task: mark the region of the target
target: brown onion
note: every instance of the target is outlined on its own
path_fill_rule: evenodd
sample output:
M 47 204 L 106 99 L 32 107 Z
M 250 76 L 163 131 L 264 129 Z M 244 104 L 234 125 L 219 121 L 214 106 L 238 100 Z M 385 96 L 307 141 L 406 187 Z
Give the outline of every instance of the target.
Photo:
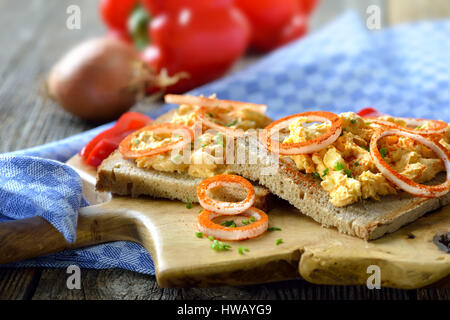
M 62 107 L 73 114 L 89 121 L 102 122 L 114 119 L 131 108 L 136 102 L 139 94 L 144 93 L 147 84 L 154 76 L 145 63 L 141 61 L 138 53 L 132 46 L 112 37 L 106 37 L 89 40 L 77 46 L 68 52 L 53 68 L 48 79 L 47 87 L 50 97 L 59 102 Z

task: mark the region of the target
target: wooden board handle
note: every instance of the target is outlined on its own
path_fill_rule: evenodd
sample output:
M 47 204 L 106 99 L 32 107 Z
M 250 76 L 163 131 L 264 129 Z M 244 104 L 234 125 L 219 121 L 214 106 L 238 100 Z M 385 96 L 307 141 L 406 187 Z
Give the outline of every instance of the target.
M 80 209 L 78 217 L 76 242 L 71 244 L 67 242 L 59 231 L 53 226 L 41 217 L 35 217 L 19 220 L 0 223 L 0 264 L 8 263 L 66 250 L 108 242 L 121 240 L 136 241 L 133 236 L 136 232 L 132 217 L 121 215 L 104 209 L 102 205 L 98 205 Z

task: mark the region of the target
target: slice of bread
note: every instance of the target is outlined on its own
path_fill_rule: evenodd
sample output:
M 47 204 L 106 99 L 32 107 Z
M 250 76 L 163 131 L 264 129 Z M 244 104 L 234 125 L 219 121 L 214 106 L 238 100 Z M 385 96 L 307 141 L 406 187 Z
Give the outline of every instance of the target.
M 140 196 L 149 196 L 183 201 L 186 202 L 198 203 L 196 191 L 198 184 L 205 179 L 197 178 L 185 174 L 165 172 L 138 168 L 135 163 L 131 160 L 124 159 L 118 151 L 115 151 L 106 159 L 102 163 L 97 170 L 97 175 L 96 190 L 103 192 L 110 192 L 117 195 L 137 197 Z M 228 188 L 219 188 L 211 190 L 211 196 L 218 200 L 227 201 L 239 201 L 245 198 L 246 194 L 243 188 Z M 262 210 L 267 211 L 275 201 L 275 197 L 265 188 L 254 183 L 255 193 L 256 196 L 254 206 Z M 170 122 L 176 110 L 174 109 L 158 117 L 153 123 L 159 123 Z
M 192 177 L 186 174 L 174 173 L 138 168 L 135 163 L 131 160 L 124 159 L 118 151 L 116 151 L 102 162 L 97 171 L 97 177 L 96 190 L 101 191 L 107 191 L 117 195 L 125 195 L 135 197 L 143 195 L 161 198 L 180 200 L 184 202 L 198 203 L 196 191 L 198 184 L 205 179 Z M 239 201 L 245 198 L 247 192 L 242 188 L 227 188 L 214 188 L 211 195 L 216 199 L 224 201 Z M 258 185 L 254 185 L 255 189 L 256 198 L 254 206 L 263 210 L 267 210 L 269 205 L 272 201 L 271 194 L 267 189 Z
M 297 170 L 294 163 L 288 160 L 281 159 L 277 161 L 277 156 L 269 152 L 254 137 L 243 140 L 239 139 L 235 148 L 235 158 L 245 153 L 246 159 L 237 164 L 232 165 L 231 169 L 238 174 L 246 178 L 257 182 L 266 187 L 274 194 L 287 201 L 300 210 L 304 214 L 309 216 L 326 227 L 336 227 L 340 232 L 368 240 L 377 239 L 387 233 L 394 232 L 404 225 L 417 219 L 426 213 L 450 203 L 450 193 L 440 198 L 430 199 L 415 197 L 406 193 L 401 193 L 394 196 L 384 196 L 379 201 L 373 200 L 366 200 L 344 207 L 336 207 L 329 202 L 329 195 L 320 185 L 320 180 L 311 175 L 303 174 Z M 275 167 L 271 174 L 267 174 L 268 163 Z M 249 164 L 247 159 L 252 159 L 254 164 Z

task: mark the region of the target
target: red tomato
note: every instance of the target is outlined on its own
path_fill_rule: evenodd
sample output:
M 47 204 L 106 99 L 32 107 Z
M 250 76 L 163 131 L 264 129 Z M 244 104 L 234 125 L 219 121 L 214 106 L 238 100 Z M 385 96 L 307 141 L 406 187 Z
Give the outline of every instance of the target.
M 252 29 L 252 37 L 251 42 L 252 46 L 260 50 L 266 51 L 278 46 L 279 40 L 278 40 L 285 26 L 299 10 L 299 0 L 237 0 L 235 3 L 238 8 L 242 10 L 251 23 Z
M 240 11 L 233 7 L 221 8 L 214 8 L 210 5 L 201 7 L 187 7 L 172 11 L 164 12 L 154 16 L 149 28 L 149 34 L 152 41 L 152 46 L 148 47 L 143 54 L 143 59 L 158 72 L 165 68 L 170 76 L 182 72 L 189 73 L 189 78 L 181 80 L 167 89 L 168 93 L 183 92 L 215 79 L 223 75 L 238 58 L 245 52 L 249 39 L 249 27 L 247 21 Z
M 135 7 L 138 4 L 139 0 L 101 0 L 100 5 L 100 10 L 101 16 L 106 25 L 111 29 L 115 30 L 118 32 L 127 32 L 128 19 L 132 11 Z

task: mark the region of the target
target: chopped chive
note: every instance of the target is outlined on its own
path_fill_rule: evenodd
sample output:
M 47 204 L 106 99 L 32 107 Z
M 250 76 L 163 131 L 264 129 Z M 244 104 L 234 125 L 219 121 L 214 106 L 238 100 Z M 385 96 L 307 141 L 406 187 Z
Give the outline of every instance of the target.
M 344 167 L 342 163 L 340 162 L 338 162 L 335 167 L 336 172 L 337 171 L 340 171 L 344 169 Z
M 365 122 L 365 126 L 366 125 L 368 126 L 372 124 L 372 122 Z
M 225 222 L 221 223 L 222 226 L 229 227 L 236 227 L 236 225 L 234 221 L 232 220 L 226 220 L 228 221 L 223 221 Z
M 245 219 L 240 222 L 244 225 L 246 225 L 250 224 L 250 221 L 248 219 Z
M 133 145 L 138 145 L 140 142 L 141 141 L 137 138 L 133 140 Z
M 366 151 L 370 152 L 370 145 L 366 147 L 363 147 L 363 149 L 368 150 Z
M 223 243 L 217 240 L 214 240 L 212 244 L 211 243 L 211 247 L 213 250 L 220 251 L 225 251 L 231 249 L 229 248 L 233 248 L 231 246 Z
M 250 250 L 246 247 L 238 247 L 238 253 L 240 254 L 244 254 L 244 251 L 248 252 Z
M 355 161 L 354 164 L 355 167 L 360 165 L 361 164 L 357 161 Z
M 223 134 L 219 133 L 218 136 L 217 134 L 214 140 L 215 143 L 218 144 L 222 145 L 224 147 L 225 145 L 223 137 Z
M 256 219 L 252 216 L 251 216 L 249 220 L 252 222 L 255 222 Z
M 354 124 L 358 121 L 356 119 L 352 119 L 349 121 L 353 124 Z
M 382 158 L 386 158 L 385 157 L 387 154 L 387 150 L 383 148 L 379 150 L 382 157 Z
M 214 118 L 214 115 L 212 113 L 208 113 L 208 116 L 212 118 Z
M 230 127 L 236 125 L 238 122 L 236 119 L 231 122 L 225 125 L 226 127 Z
M 350 170 L 346 169 L 344 169 L 344 173 L 350 178 L 352 177 L 352 172 Z
M 212 241 L 214 241 L 214 237 L 212 236 L 208 236 L 208 239 Z
M 199 147 L 204 148 L 206 145 L 207 147 L 207 144 L 203 144 Z
M 322 179 L 319 173 L 317 172 L 315 172 L 313 173 L 315 177 L 321 180 L 322 180 Z
M 325 177 L 327 174 L 329 170 L 327 167 L 323 172 L 322 177 Z
M 266 230 L 271 231 L 281 231 L 282 229 L 278 227 L 270 227 Z
M 283 239 L 282 238 L 278 238 L 280 239 L 277 239 L 275 243 L 277 244 L 275 245 L 278 245 L 282 243 L 283 243 Z
M 189 199 L 187 199 L 186 207 L 187 209 L 191 209 L 192 207 L 192 205 Z
M 343 136 L 344 132 L 344 130 L 342 130 L 340 134 L 340 137 Z
M 196 237 L 201 238 L 203 238 L 203 233 L 201 232 L 197 232 L 195 233 Z
M 422 125 L 420 125 L 415 128 L 417 129 L 421 129 L 422 127 Z

